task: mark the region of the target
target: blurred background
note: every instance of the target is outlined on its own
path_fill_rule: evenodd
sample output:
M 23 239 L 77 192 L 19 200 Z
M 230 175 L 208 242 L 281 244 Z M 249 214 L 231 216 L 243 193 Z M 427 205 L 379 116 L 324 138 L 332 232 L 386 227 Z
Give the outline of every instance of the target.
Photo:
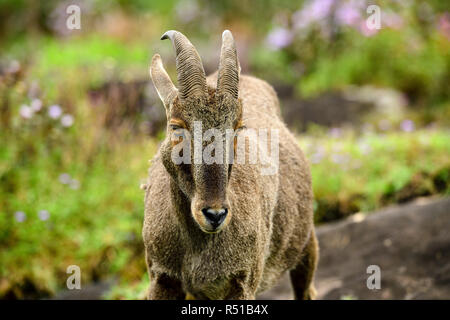
M 149 163 L 165 133 L 165 113 L 149 78 L 149 62 L 154 53 L 160 53 L 172 80 L 176 79 L 174 53 L 170 42 L 158 40 L 166 30 L 175 29 L 186 34 L 200 52 L 207 74 L 217 70 L 222 31 L 230 28 L 236 40 L 242 72 L 260 77 L 274 86 L 280 97 L 284 119 L 295 133 L 311 165 L 315 198 L 315 221 L 319 225 L 425 197 L 444 199 L 450 193 L 450 85 L 450 9 L 447 1 L 395 1 L 311 0 L 307 1 L 243 0 L 208 1 L 204 0 L 52 1 L 0 0 L 0 299 L 52 298 L 66 288 L 66 267 L 77 264 L 82 270 L 82 287 L 105 285 L 100 289 L 102 297 L 114 299 L 142 298 L 148 285 L 141 234 L 144 192 L 138 186 L 145 181 Z M 68 30 L 66 8 L 73 3 L 81 8 L 81 29 Z M 381 10 L 381 29 L 370 30 L 366 24 L 369 4 L 377 4 Z M 354 294 L 336 298 L 361 298 Z

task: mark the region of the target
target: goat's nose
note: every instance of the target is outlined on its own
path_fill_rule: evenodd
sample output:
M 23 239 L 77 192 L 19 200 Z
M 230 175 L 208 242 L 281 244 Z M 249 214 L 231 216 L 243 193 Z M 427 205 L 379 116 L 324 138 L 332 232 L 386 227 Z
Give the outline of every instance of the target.
M 206 219 L 211 225 L 215 230 L 225 219 L 227 215 L 228 211 L 226 208 L 224 208 L 217 210 L 210 208 L 205 208 L 201 210 Z

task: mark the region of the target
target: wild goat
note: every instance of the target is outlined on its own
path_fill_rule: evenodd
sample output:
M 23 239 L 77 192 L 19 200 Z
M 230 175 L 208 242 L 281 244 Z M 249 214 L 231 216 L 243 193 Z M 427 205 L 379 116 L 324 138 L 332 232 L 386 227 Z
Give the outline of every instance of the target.
M 224 31 L 218 72 L 206 78 L 200 57 L 192 44 L 181 32 L 171 30 L 165 33 L 161 39 L 170 39 L 175 49 L 178 89 L 174 86 L 162 64 L 159 54 L 153 56 L 150 71 L 151 78 L 164 105 L 167 117 L 167 135 L 152 162 L 145 197 L 145 215 L 143 231 L 147 264 L 150 280 L 149 299 L 183 299 L 188 296 L 197 299 L 254 299 L 257 294 L 274 285 L 284 272 L 289 270 L 296 299 L 313 299 L 315 295 L 313 279 L 318 257 L 318 247 L 313 224 L 312 194 L 310 172 L 307 162 L 294 137 L 281 120 L 279 103 L 275 91 L 264 81 L 248 76 L 241 76 L 234 40 L 230 31 Z M 279 134 L 279 168 L 274 174 L 263 174 L 261 160 L 254 163 L 234 163 L 224 156 L 225 162 L 207 164 L 184 152 L 197 148 L 191 134 L 199 121 L 201 133 L 213 128 L 222 135 L 231 130 L 237 133 L 225 147 L 236 151 L 237 140 L 242 134 L 250 145 L 256 137 L 245 133 L 250 130 L 269 129 Z M 173 159 L 175 147 L 181 153 L 180 144 L 187 148 L 182 150 L 183 158 L 189 160 L 178 164 Z M 249 157 L 250 149 L 247 144 L 242 151 Z M 206 145 L 202 140 L 200 148 Z

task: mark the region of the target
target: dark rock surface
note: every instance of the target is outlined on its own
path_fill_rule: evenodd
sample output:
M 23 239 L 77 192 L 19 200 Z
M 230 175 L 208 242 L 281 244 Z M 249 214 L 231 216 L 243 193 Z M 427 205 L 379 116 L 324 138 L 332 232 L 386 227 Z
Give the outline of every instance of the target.
M 440 199 L 422 199 L 409 204 L 389 208 L 367 215 L 357 214 L 343 221 L 317 227 L 317 233 L 321 250 L 318 270 L 315 281 L 319 299 L 450 299 L 450 197 Z M 260 299 L 293 299 L 288 276 L 286 274 L 277 286 L 259 296 Z M 370 275 L 366 272 L 368 265 L 378 265 L 381 270 L 381 290 L 371 290 L 367 289 L 367 280 Z

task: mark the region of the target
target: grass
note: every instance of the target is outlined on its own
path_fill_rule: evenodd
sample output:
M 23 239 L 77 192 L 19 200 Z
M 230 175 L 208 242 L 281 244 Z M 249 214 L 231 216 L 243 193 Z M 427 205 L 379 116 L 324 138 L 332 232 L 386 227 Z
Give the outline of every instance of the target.
M 13 75 L 6 75 L 0 79 L 0 105 L 1 109 L 0 152 L 0 297 L 20 298 L 49 296 L 65 286 L 66 268 L 73 263 L 81 268 L 82 284 L 115 275 L 128 280 L 141 279 L 144 265 L 142 254 L 141 226 L 143 214 L 143 193 L 138 186 L 146 177 L 148 162 L 156 151 L 157 141 L 153 138 L 131 133 L 129 123 L 106 129 L 105 122 L 108 106 L 91 107 L 87 93 L 103 75 L 102 81 L 107 81 L 104 60 L 114 62 L 113 79 L 125 79 L 128 71 L 135 75 L 134 69 L 145 62 L 146 49 L 130 47 L 126 49 L 113 40 L 89 38 L 61 44 L 53 40 L 41 39 L 39 49 L 32 61 L 23 62 L 20 71 Z M 70 115 L 74 120 L 73 125 L 64 126 L 60 116 L 53 120 L 49 115 L 50 105 L 58 104 L 64 115 Z M 20 115 L 23 105 L 30 105 L 37 100 L 41 102 L 41 109 L 33 113 L 30 119 Z M 39 93 L 32 93 L 37 86 Z
M 417 38 L 405 32 L 383 32 L 369 40 L 355 36 L 352 44 L 348 46 L 337 56 L 321 55 L 315 60 L 316 64 L 314 70 L 298 84 L 299 91 L 305 96 L 317 94 L 333 88 L 339 88 L 350 83 L 361 84 L 369 81 L 379 86 L 397 88 L 401 91 L 413 94 L 421 98 L 426 95 L 435 97 L 446 91 L 442 86 L 448 76 L 447 69 L 449 60 L 448 51 L 448 42 L 438 37 L 432 38 L 426 45 Z M 415 40 L 417 46 L 412 48 Z
M 25 295 L 45 295 L 53 293 L 64 285 L 65 271 L 68 265 L 74 264 L 80 266 L 84 283 L 104 278 L 112 274 L 126 273 L 124 279 L 133 279 L 140 276 L 143 267 L 141 231 L 143 212 L 143 193 L 139 188 L 139 182 L 145 178 L 148 165 L 147 161 L 155 151 L 156 143 L 150 139 L 141 139 L 132 143 L 123 142 L 115 149 L 105 151 L 95 152 L 86 163 L 77 163 L 76 159 L 61 162 L 59 156 L 64 150 L 50 152 L 44 148 L 39 149 L 30 159 L 20 159 L 21 151 L 17 150 L 14 155 L 8 155 L 8 149 L 12 149 L 16 144 L 10 139 L 11 146 L 3 144 L 0 150 L 2 167 L 0 174 L 2 181 L 0 193 L 2 208 L 0 216 L 0 283 L 0 295 L 9 294 L 19 298 Z M 78 185 L 60 183 L 62 173 L 78 181 Z M 21 292 L 25 283 L 34 284 L 25 292 Z M 17 218 L 17 212 L 22 212 L 26 215 L 23 221 Z M 49 214 L 48 219 L 38 214 L 45 209 Z
M 403 202 L 419 196 L 441 193 L 448 194 L 450 190 L 448 175 L 450 171 L 450 134 L 448 130 L 424 129 L 413 132 L 403 132 L 395 131 L 383 134 L 368 133 L 358 137 L 352 131 L 346 132 L 339 138 L 324 134 L 300 137 L 300 143 L 311 162 L 313 185 L 316 201 L 315 205 L 316 209 L 315 216 L 317 222 L 323 222 L 337 219 L 358 211 L 371 211 L 392 203 Z M 439 182 L 443 175 L 445 181 L 443 185 Z

